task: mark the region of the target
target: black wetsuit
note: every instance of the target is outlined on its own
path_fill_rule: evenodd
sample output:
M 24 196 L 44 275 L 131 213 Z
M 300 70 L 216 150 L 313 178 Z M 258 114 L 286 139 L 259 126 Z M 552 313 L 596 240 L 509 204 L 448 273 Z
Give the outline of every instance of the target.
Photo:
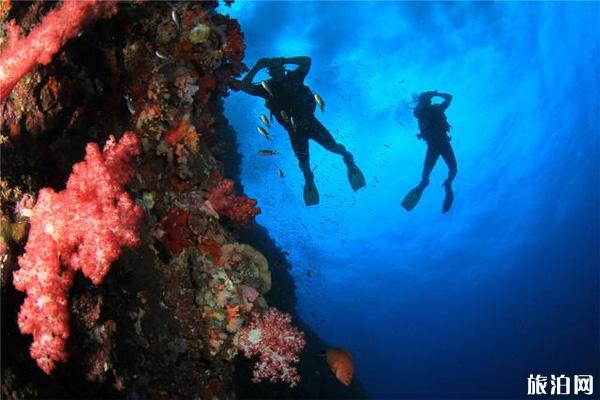
M 257 85 L 254 92 L 266 100 L 266 106 L 281 125 L 287 130 L 293 150 L 299 162 L 300 167 L 306 180 L 313 180 L 313 175 L 309 163 L 309 139 L 314 140 L 327 150 L 343 156 L 346 163 L 353 162 L 353 158 L 343 145 L 337 143 L 331 134 L 314 115 L 316 107 L 316 102 L 310 89 L 303 82 L 307 72 L 299 68 L 292 71 L 286 71 L 285 77 L 281 80 L 270 79 L 266 82 L 269 92 L 262 86 Z
M 428 183 L 430 175 L 438 159 L 441 155 L 448 167 L 448 182 L 450 185 L 457 173 L 457 163 L 450 141 L 448 133 L 450 126 L 447 121 L 444 112 L 448 106 L 443 103 L 434 105 L 418 105 L 414 111 L 414 115 L 418 120 L 421 136 L 427 143 L 427 149 L 422 176 L 423 183 Z

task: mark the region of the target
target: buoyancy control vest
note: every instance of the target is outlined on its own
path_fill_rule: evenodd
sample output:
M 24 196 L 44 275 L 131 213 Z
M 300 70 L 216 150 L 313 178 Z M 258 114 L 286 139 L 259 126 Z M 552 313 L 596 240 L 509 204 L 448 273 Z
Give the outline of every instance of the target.
M 266 98 L 265 106 L 270 110 L 271 114 L 275 116 L 280 123 L 284 122 L 283 125 L 289 124 L 289 119 L 292 117 L 299 121 L 304 117 L 314 114 L 316 107 L 316 102 L 309 87 L 303 84 L 303 76 L 295 71 L 286 72 L 285 78 L 279 81 L 271 79 L 266 82 L 271 92 Z
M 443 140 L 450 140 L 447 134 L 451 127 L 448 121 L 443 109 L 437 105 L 431 105 L 433 106 L 419 107 L 415 108 L 414 113 L 415 117 L 418 119 L 420 132 L 423 136 L 423 139 L 428 142 L 437 142 Z

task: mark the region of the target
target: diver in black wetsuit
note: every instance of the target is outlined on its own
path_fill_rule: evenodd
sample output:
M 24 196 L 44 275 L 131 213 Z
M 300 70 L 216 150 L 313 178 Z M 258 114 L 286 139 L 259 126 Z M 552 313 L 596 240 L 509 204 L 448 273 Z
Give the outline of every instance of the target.
M 314 181 L 314 177 L 309 164 L 309 139 L 312 139 L 328 150 L 336 154 L 342 155 L 348 171 L 348 175 L 351 186 L 356 191 L 365 185 L 365 180 L 361 172 L 354 162 L 352 154 L 342 145 L 336 142 L 334 138 L 315 116 L 316 102 L 315 97 L 309 88 L 304 84 L 304 80 L 310 69 L 311 61 L 308 56 L 286 58 L 261 58 L 242 80 L 242 90 L 250 95 L 263 97 L 266 101 L 266 106 L 277 120 L 288 132 L 292 147 L 305 178 L 304 195 L 305 205 L 319 204 L 319 196 Z M 256 74 L 263 68 L 268 68 L 268 72 L 271 78 L 258 84 L 252 82 Z M 293 70 L 286 70 L 285 64 L 297 64 L 297 68 Z
M 421 182 L 407 194 L 401 205 L 408 211 L 412 210 L 418 202 L 425 188 L 429 183 L 429 177 L 439 157 L 441 155 L 449 169 L 448 176 L 443 185 L 445 192 L 445 197 L 442 209 L 443 213 L 449 212 L 454 199 L 454 194 L 452 188 L 452 183 L 457 173 L 457 162 L 450 142 L 450 138 L 447 133 L 451 128 L 444 113 L 451 103 L 452 96 L 448 94 L 429 91 L 423 93 L 419 96 L 418 103 L 414 111 L 414 115 L 418 121 L 420 133 L 417 137 L 426 141 L 427 145 L 427 151 L 422 176 Z M 436 96 L 443 98 L 445 100 L 440 104 L 432 104 L 431 99 Z

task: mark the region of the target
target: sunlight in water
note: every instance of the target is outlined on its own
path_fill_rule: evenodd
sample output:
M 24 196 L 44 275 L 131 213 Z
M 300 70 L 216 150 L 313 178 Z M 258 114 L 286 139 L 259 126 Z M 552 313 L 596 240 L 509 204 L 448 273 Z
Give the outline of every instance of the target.
M 597 21 L 599 4 L 515 3 L 418 3 L 316 2 L 305 5 L 287 2 L 240 2 L 221 10 L 239 19 L 245 33 L 247 66 L 262 57 L 309 55 L 313 65 L 305 82 L 326 101 L 326 111 L 316 115 L 337 139 L 353 153 L 367 180 L 367 187 L 355 193 L 350 189 L 342 159 L 311 143 L 311 162 L 321 197 L 320 206 L 305 208 L 302 198 L 303 180 L 284 129 L 275 123 L 268 143 L 256 133 L 260 113 L 268 114 L 262 99 L 235 92 L 226 100 L 226 114 L 238 134 L 239 150 L 243 155 L 242 182 L 248 195 L 257 198 L 264 213 L 257 219 L 288 252 L 298 287 L 298 312 L 328 343 L 349 348 L 355 355 L 358 376 L 373 397 L 392 397 L 416 394 L 465 393 L 463 384 L 452 380 L 452 370 L 459 364 L 463 375 L 480 377 L 466 393 L 521 394 L 522 381 L 539 366 L 529 345 L 535 340 L 541 352 L 561 348 L 557 363 L 541 364 L 560 374 L 578 366 L 573 360 L 586 360 L 592 366 L 593 349 L 567 344 L 562 327 L 547 333 L 543 304 L 551 304 L 583 331 L 579 335 L 589 343 L 595 324 L 585 324 L 598 305 L 577 306 L 595 290 L 598 234 L 599 47 Z M 447 113 L 458 164 L 455 205 L 448 215 L 441 214 L 446 166 L 440 160 L 419 205 L 410 214 L 399 206 L 404 194 L 419 181 L 426 145 L 415 138 L 418 128 L 408 104 L 420 92 L 437 89 L 455 96 Z M 279 155 L 264 158 L 256 153 L 263 148 L 275 149 Z M 510 358 L 521 356 L 518 368 Z M 565 284 L 565 274 L 576 288 Z M 516 319 L 529 322 L 517 327 Z

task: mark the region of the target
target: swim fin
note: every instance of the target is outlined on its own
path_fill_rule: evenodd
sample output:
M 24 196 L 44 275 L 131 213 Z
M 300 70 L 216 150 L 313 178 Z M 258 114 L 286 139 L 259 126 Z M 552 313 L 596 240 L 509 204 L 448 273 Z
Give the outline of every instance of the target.
M 315 184 L 313 180 L 309 180 L 305 182 L 304 191 L 304 200 L 306 205 L 308 206 L 315 205 L 319 204 L 319 194 Z
M 360 170 L 353 161 L 349 163 L 346 163 L 347 167 L 348 178 L 351 186 L 354 191 L 356 191 L 360 189 L 366 185 L 366 182 L 364 176 Z
M 404 198 L 401 204 L 407 211 L 411 211 L 418 203 L 421 197 L 423 192 L 427 185 L 421 183 L 408 192 L 408 194 Z
M 454 198 L 454 194 L 451 185 L 451 183 L 446 180 L 443 185 L 443 187 L 445 190 L 445 198 L 443 203 L 442 212 L 442 213 L 446 213 L 451 209 L 453 202 Z

